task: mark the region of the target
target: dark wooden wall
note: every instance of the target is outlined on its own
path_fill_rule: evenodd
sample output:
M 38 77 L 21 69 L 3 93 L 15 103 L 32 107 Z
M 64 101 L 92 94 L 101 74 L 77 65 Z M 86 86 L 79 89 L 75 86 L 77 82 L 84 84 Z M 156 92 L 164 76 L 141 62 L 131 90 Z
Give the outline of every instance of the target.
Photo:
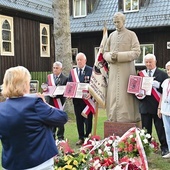
M 101 32 L 87 32 L 89 33 L 84 33 L 72 34 L 71 40 L 72 42 L 72 48 L 78 48 L 78 52 L 82 52 L 85 53 L 85 54 L 87 58 L 87 64 L 91 66 L 93 66 L 95 58 L 95 53 L 94 49 L 95 47 L 99 47 L 100 45 L 100 43 L 102 39 L 103 33 Z
M 6 69 L 13 66 L 22 65 L 28 68 L 30 72 L 46 72 L 51 70 L 51 67 L 55 59 L 54 52 L 53 27 L 53 22 L 52 18 L 45 18 L 32 15 L 22 12 L 15 11 L 5 8 L 1 8 L 0 14 L 10 16 L 14 18 L 14 46 L 15 56 L 0 56 L 0 84 L 2 84 L 2 80 Z M 170 60 L 170 51 L 167 47 L 167 42 L 170 41 L 170 27 L 161 27 L 159 28 L 143 28 L 134 30 L 138 37 L 141 44 L 149 43 L 154 44 L 155 50 L 154 52 L 157 58 L 157 67 L 165 67 L 166 62 Z M 102 37 L 102 31 L 98 32 L 76 33 L 71 33 L 72 48 L 78 48 L 78 52 L 84 52 L 87 57 L 87 65 L 93 66 L 95 58 L 94 47 L 99 47 Z M 40 57 L 40 23 L 50 24 L 50 51 L 51 57 Z M 90 0 L 91 3 L 96 0 Z
M 170 60 L 170 49 L 167 49 L 167 42 L 170 42 L 170 27 L 161 27 L 157 28 L 146 28 L 135 30 L 135 33 L 136 31 L 138 37 L 141 44 L 149 43 L 154 44 L 154 53 L 157 59 L 157 65 L 158 67 L 162 67 L 164 68 L 166 63 Z
M 32 20 L 30 14 L 28 17 L 25 15 L 21 17 L 19 16 L 15 16 L 16 13 L 13 14 L 14 24 L 14 56 L 0 56 L 0 84 L 2 84 L 2 81 L 5 70 L 11 67 L 19 65 L 25 66 L 31 72 L 43 72 L 50 71 L 55 58 L 54 53 L 54 49 L 53 28 L 52 23 L 48 22 L 46 23 L 50 25 L 50 57 L 40 57 L 40 23 L 45 23 L 41 17 L 41 21 L 40 21 L 32 16 L 33 18 Z M 46 21 L 45 18 L 44 21 Z
M 15 39 L 14 37 L 15 43 L 15 57 L 14 64 L 19 65 L 23 65 L 29 69 L 31 71 L 49 71 L 49 69 L 51 69 L 53 61 L 54 61 L 54 46 L 53 39 L 51 38 L 50 47 L 51 45 L 50 55 L 52 56 L 48 57 L 41 57 L 40 54 L 40 23 L 36 21 L 19 18 L 16 17 L 14 21 L 15 25 L 14 27 L 16 28 L 14 29 L 15 35 Z M 52 37 L 52 28 L 51 31 L 51 35 L 50 37 Z
M 154 53 L 157 58 L 157 66 L 160 67 L 164 67 L 166 63 L 166 62 L 170 60 L 170 49 L 167 49 L 167 41 L 170 41 L 170 29 L 169 27 L 166 27 L 162 28 L 152 28 L 133 30 L 134 31 L 135 31 L 138 37 L 140 44 L 154 44 Z M 87 33 L 82 33 L 72 34 L 72 47 L 74 48 L 78 48 L 79 53 L 81 51 L 85 53 L 88 59 L 88 64 L 92 66 L 93 66 L 94 62 L 94 47 L 95 47 L 99 46 L 102 38 L 102 32 L 91 32 Z M 140 69 L 145 67 L 139 67 L 138 65 L 137 69 Z M 111 32 L 110 30 L 109 33 Z

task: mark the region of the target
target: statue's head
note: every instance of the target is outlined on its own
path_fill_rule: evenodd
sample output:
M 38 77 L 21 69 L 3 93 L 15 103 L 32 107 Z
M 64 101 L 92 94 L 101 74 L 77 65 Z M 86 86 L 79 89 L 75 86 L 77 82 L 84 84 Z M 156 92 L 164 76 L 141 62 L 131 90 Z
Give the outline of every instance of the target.
M 121 29 L 121 27 L 122 29 L 125 23 L 125 15 L 124 14 L 120 12 L 116 12 L 113 17 L 113 21 L 115 26 L 118 31 L 122 30 Z

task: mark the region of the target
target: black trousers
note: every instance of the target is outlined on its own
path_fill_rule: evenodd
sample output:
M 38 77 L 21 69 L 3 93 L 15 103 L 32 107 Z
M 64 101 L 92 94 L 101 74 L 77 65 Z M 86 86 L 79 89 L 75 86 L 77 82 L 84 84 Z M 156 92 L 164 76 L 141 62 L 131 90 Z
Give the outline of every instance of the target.
M 161 150 L 164 149 L 168 148 L 166 140 L 165 132 L 162 119 L 161 119 L 156 115 L 158 114 L 152 114 L 146 113 L 148 114 L 141 114 L 142 124 L 142 128 L 146 128 L 148 133 L 151 135 L 152 135 L 152 127 L 153 121 L 155 126 L 155 127 L 159 141 L 161 145 L 160 148 L 161 146 Z
M 64 139 L 64 134 L 65 130 L 64 125 L 62 126 L 52 127 L 52 131 L 54 139 L 56 140 L 56 135 L 57 137 L 57 139 L 62 140 Z M 46 98 L 46 102 L 55 107 L 54 102 L 52 97 L 46 96 L 45 100 Z M 62 103 L 62 105 L 65 101 L 65 99 L 64 98 L 60 98 L 60 99 Z M 57 135 L 56 133 L 57 130 Z
M 63 126 L 53 127 L 52 128 L 53 136 L 55 140 L 57 135 L 57 138 L 57 139 L 62 140 L 64 140 L 64 133 L 65 129 L 64 128 L 64 124 Z M 56 133 L 57 130 L 57 134 Z
M 83 102 L 78 103 L 74 104 L 74 108 L 76 119 L 77 129 L 79 137 L 79 139 L 85 140 L 84 139 L 84 138 L 89 136 L 89 135 L 92 131 L 92 124 L 93 114 L 91 112 L 89 113 L 87 118 L 83 117 L 81 114 L 83 110 L 86 106 L 87 105 Z

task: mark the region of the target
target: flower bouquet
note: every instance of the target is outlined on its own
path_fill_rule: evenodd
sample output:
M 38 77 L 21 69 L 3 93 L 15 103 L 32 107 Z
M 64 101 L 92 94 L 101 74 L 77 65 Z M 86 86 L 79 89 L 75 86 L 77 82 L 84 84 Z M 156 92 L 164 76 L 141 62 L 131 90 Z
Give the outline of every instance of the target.
M 72 152 L 70 153 L 65 150 L 62 154 L 57 157 L 55 164 L 55 169 L 64 170 L 72 169 L 75 170 L 132 170 L 148 170 L 147 157 L 151 152 L 158 150 L 159 146 L 153 138 L 150 143 L 151 135 L 147 134 L 145 129 L 139 129 L 135 127 L 130 129 L 121 137 L 120 137 L 114 135 L 107 138 L 101 140 L 99 136 L 92 136 L 89 138 L 85 139 L 84 143 L 80 149 L 81 150 L 77 153 Z M 60 152 L 62 149 L 60 146 L 59 148 Z
M 86 155 L 80 152 L 81 153 L 70 153 L 66 155 L 55 157 L 55 170 L 76 170 L 81 169 L 83 170 L 86 166 L 87 160 Z

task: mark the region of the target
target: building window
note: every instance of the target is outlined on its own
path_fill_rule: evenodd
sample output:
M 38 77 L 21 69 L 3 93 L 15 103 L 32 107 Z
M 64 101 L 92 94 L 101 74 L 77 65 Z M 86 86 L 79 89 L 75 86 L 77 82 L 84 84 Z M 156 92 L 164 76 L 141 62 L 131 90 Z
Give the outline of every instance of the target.
M 14 42 L 13 25 L 13 18 L 11 17 L 0 15 L 0 24 L 1 22 L 0 29 L 0 54 L 4 56 L 14 56 Z
M 123 1 L 124 5 L 124 12 L 132 12 L 139 11 L 139 0 L 125 0 Z
M 140 57 L 136 60 L 135 61 L 135 65 L 145 65 L 144 62 L 144 56 L 149 53 L 152 54 L 154 54 L 154 44 L 142 44 L 140 45 L 141 51 Z
M 86 0 L 73 0 L 73 9 L 74 13 L 73 11 L 73 16 L 76 18 L 81 17 L 85 17 L 87 14 L 87 7 Z
M 45 24 L 40 24 L 40 47 L 41 57 L 50 57 L 50 38 L 49 29 L 49 25 Z

